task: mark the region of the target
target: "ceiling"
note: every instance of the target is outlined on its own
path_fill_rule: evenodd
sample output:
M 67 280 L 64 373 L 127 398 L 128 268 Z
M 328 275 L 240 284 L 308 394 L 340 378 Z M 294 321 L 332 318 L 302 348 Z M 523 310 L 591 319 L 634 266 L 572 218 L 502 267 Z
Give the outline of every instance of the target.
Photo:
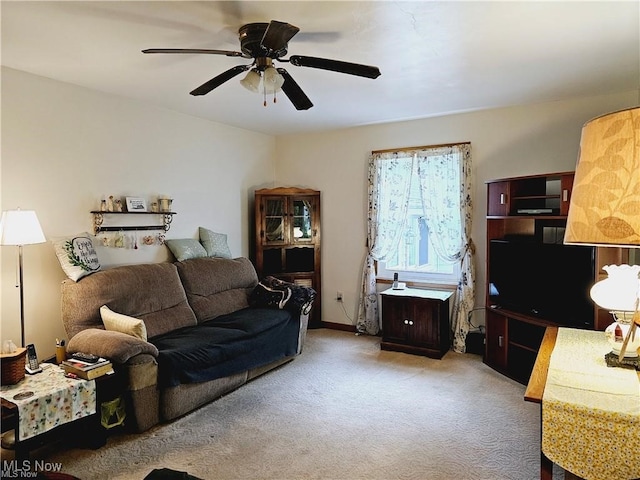
M 186 114 L 273 135 L 315 131 L 436 116 L 463 111 L 536 103 L 637 89 L 640 95 L 640 1 L 496 2 L 412 1 L 228 1 L 154 1 L 1 1 L 1 65 L 34 74 L 155 105 Z M 231 67 L 251 63 L 243 58 L 214 55 L 142 55 L 145 48 L 202 48 L 240 51 L 237 28 L 249 22 L 268 22 L 273 19 L 294 24 L 301 30 L 289 43 L 289 55 L 305 55 L 378 66 L 383 74 L 375 80 L 289 64 L 282 64 L 315 105 L 307 111 L 297 111 L 282 93 L 264 108 L 262 95 L 249 92 L 239 84 L 242 74 L 202 97 L 188 95 L 191 90 Z

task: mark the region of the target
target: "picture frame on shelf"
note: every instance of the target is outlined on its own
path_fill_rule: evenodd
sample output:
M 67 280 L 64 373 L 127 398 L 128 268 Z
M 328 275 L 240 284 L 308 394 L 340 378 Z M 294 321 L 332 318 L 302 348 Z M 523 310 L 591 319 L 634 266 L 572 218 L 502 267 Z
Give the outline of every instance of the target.
M 147 205 L 145 199 L 138 197 L 126 197 L 126 202 L 127 212 L 134 213 L 147 212 Z

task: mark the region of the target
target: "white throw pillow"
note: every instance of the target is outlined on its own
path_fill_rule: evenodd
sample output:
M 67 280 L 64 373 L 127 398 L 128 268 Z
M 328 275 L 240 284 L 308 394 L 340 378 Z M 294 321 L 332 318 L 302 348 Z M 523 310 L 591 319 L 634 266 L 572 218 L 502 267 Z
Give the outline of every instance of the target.
M 130 335 L 147 342 L 147 332 L 145 324 L 143 320 L 117 313 L 111 310 L 104 304 L 100 309 L 100 314 L 106 330 L 115 331 Z
M 88 233 L 84 232 L 76 235 L 53 239 L 52 240 L 56 255 L 63 270 L 70 279 L 77 281 L 84 276 L 97 272 L 102 268 L 91 236 Z

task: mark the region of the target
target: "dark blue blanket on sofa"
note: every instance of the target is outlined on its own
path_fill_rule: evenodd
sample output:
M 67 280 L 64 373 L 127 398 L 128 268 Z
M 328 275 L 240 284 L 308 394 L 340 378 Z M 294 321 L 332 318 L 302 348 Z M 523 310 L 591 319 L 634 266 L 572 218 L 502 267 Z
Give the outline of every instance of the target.
M 203 382 L 241 372 L 264 365 L 297 353 L 299 330 L 299 315 L 292 315 L 289 311 L 267 308 L 246 308 L 227 315 L 221 316 L 198 325 L 179 329 L 149 340 L 158 348 L 159 383 L 161 387 L 173 386 L 183 383 Z

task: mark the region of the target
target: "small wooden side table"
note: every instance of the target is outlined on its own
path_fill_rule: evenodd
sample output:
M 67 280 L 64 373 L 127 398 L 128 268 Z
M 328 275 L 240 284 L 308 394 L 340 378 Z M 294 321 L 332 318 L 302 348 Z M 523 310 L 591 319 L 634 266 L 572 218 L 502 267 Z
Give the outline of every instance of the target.
M 388 289 L 381 292 L 382 302 L 382 336 L 381 349 L 397 351 L 440 359 L 446 354 L 450 347 L 449 302 L 452 292 L 411 288 L 403 289 Z
M 29 452 L 49 442 L 62 438 L 73 439 L 73 446 L 81 446 L 94 449 L 102 446 L 106 443 L 107 431 L 101 424 L 100 408 L 102 403 L 116 398 L 124 392 L 123 376 L 116 373 L 96 378 L 96 413 L 60 425 L 50 430 L 24 440 L 13 438 L 12 446 L 14 450 L 16 460 L 21 461 L 29 459 Z M 4 398 L 0 398 L 1 406 L 1 429 L 2 433 L 13 430 L 17 433 L 19 426 L 19 409 L 16 404 Z M 55 365 L 48 368 L 59 368 Z

